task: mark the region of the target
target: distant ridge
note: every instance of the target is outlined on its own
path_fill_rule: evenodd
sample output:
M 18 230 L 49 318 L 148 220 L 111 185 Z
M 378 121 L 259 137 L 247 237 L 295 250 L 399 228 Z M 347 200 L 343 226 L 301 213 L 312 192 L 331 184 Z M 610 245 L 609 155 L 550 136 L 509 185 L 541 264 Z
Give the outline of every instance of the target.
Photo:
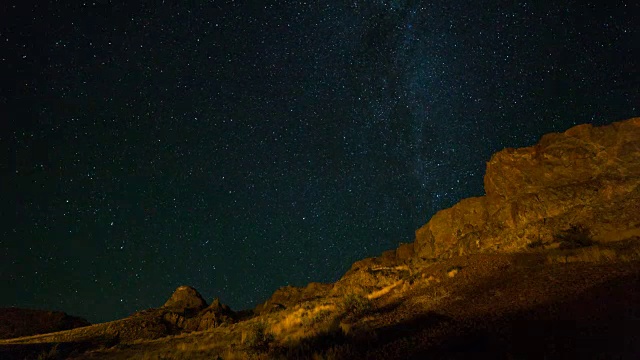
M 80 317 L 72 316 L 60 311 L 50 311 L 29 309 L 13 308 L 0 308 L 0 339 L 4 339 L 54 332 L 63 330 L 67 330 L 91 325 L 88 321 Z

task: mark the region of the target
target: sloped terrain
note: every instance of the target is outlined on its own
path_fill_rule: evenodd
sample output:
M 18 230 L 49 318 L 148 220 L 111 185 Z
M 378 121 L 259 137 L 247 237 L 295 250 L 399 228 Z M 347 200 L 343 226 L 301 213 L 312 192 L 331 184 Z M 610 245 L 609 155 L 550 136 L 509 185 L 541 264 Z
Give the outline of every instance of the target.
M 620 358 L 637 359 L 640 355 L 640 117 L 598 128 L 587 125 L 577 126 L 561 134 L 549 134 L 533 147 L 500 151 L 489 161 L 485 178 L 486 196 L 468 199 L 436 214 L 426 225 L 417 230 L 415 242 L 384 253 L 379 257 L 360 260 L 334 284 L 312 283 L 303 288 L 282 287 L 269 300 L 250 311 L 234 312 L 216 299 L 209 306 L 193 287 L 181 286 L 161 308 L 145 310 L 124 319 L 56 333 L 0 340 L 0 358 L 157 359 L 327 359 L 520 358 Z
M 0 308 L 0 339 L 11 338 L 51 332 L 76 328 L 90 325 L 87 320 L 77 317 L 71 316 L 63 312 L 28 309 L 12 308 Z
M 203 359 L 282 358 L 313 358 L 344 359 L 353 358 L 392 359 L 423 358 L 428 355 L 437 358 L 491 357 L 496 358 L 631 358 L 640 353 L 640 251 L 636 244 L 640 239 L 634 238 L 616 247 L 595 245 L 581 249 L 551 250 L 536 249 L 514 254 L 474 254 L 408 268 L 408 273 L 403 271 L 378 274 L 383 283 L 397 284 L 393 286 L 374 286 L 365 291 L 311 299 L 254 317 L 202 331 L 165 336 L 157 339 L 117 339 L 104 335 L 112 333 L 117 324 L 109 323 L 52 334 L 2 341 L 1 358 L 39 356 L 101 359 L 154 358 L 176 359 L 185 358 Z M 592 255 L 597 252 L 607 252 L 609 257 L 598 259 Z M 130 318 L 126 328 L 130 331 L 136 326 Z M 351 273 L 355 277 L 370 275 Z

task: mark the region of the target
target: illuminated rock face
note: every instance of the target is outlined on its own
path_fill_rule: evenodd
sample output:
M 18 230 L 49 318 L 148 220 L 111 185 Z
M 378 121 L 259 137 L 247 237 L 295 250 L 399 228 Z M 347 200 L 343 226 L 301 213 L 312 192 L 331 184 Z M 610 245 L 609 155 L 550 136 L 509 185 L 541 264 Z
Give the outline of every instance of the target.
M 640 117 L 600 127 L 580 125 L 561 133 L 546 134 L 535 146 L 517 149 L 506 149 L 494 154 L 488 163 L 484 183 L 487 196 L 465 199 L 452 207 L 436 213 L 428 223 L 416 231 L 414 249 L 418 258 L 431 259 L 484 251 L 514 251 L 532 243 L 552 244 L 561 231 L 577 226 L 588 230 L 593 240 L 604 242 L 621 240 L 640 236 Z
M 163 306 L 163 307 L 177 312 L 192 311 L 199 311 L 207 307 L 207 303 L 198 292 L 194 288 L 187 286 L 180 286 L 175 291 Z
M 333 285 L 334 284 L 327 284 L 312 282 L 305 287 L 286 286 L 277 289 L 267 301 L 257 306 L 253 311 L 257 314 L 262 314 L 281 310 L 301 302 L 325 296 L 328 294 Z

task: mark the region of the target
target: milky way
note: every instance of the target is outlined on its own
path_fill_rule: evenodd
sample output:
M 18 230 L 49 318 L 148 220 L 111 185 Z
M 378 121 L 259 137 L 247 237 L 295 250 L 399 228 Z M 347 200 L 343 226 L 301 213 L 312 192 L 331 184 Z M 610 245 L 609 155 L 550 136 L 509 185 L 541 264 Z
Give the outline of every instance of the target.
M 161 305 L 178 285 L 193 285 L 209 299 L 216 296 L 236 310 L 253 307 L 280 286 L 335 281 L 357 260 L 413 240 L 413 232 L 438 211 L 466 197 L 483 195 L 482 174 L 491 154 L 503 148 L 533 145 L 541 135 L 587 122 L 603 124 L 637 115 L 640 96 L 637 55 L 638 30 L 632 15 L 640 12 L 635 2 L 576 3 L 419 1 L 256 2 L 212 1 L 176 5 L 169 0 L 152 6 L 124 5 L 105 0 L 76 5 L 20 2 L 2 3 L 1 24 L 4 117 L 0 142 L 10 153 L 2 168 L 3 232 L 0 272 L 3 281 L 0 305 L 57 309 L 100 322 Z

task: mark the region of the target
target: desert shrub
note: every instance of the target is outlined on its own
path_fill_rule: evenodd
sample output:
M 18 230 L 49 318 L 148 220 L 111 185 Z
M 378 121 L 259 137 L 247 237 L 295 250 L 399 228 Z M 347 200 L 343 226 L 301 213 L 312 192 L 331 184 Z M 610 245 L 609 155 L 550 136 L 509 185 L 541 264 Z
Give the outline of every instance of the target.
M 591 236 L 589 229 L 582 225 L 572 225 L 567 229 L 561 231 L 554 236 L 559 243 L 559 249 L 573 249 L 585 247 L 595 244 Z
M 346 295 L 343 302 L 343 308 L 344 312 L 348 315 L 355 316 L 363 315 L 370 311 L 372 307 L 371 300 L 366 297 L 359 294 L 352 293 Z
M 430 309 L 441 302 L 445 299 L 450 297 L 451 293 L 447 289 L 440 287 L 433 287 L 431 291 L 426 291 L 423 295 L 415 296 L 412 300 L 412 302 L 422 305 L 425 309 Z
M 537 240 L 533 241 L 527 244 L 527 247 L 531 249 L 539 248 L 540 247 L 544 247 L 545 243 L 540 239 Z
M 313 313 L 310 314 L 302 324 L 304 326 L 312 326 L 319 323 L 323 322 L 330 318 L 333 313 L 331 310 L 320 310 L 320 311 Z
M 61 358 L 61 355 L 59 351 L 59 344 L 55 344 L 49 349 L 41 352 L 37 357 L 38 360 L 52 360 Z
M 274 336 L 268 331 L 268 327 L 266 323 L 261 321 L 254 325 L 246 340 L 247 346 L 254 350 L 259 351 L 263 351 L 268 350 L 270 346 L 274 340 Z
M 334 345 L 329 348 L 321 355 L 316 358 L 327 360 L 331 360 L 352 359 L 362 358 L 362 354 L 359 354 L 355 347 L 349 343 L 345 343 L 340 345 Z
M 324 359 L 323 353 L 331 347 L 339 344 L 343 344 L 346 340 L 346 336 L 341 327 L 339 321 L 336 320 L 328 323 L 316 329 L 312 335 L 297 340 L 288 344 L 280 350 L 280 354 L 287 359 L 306 359 L 317 358 Z

